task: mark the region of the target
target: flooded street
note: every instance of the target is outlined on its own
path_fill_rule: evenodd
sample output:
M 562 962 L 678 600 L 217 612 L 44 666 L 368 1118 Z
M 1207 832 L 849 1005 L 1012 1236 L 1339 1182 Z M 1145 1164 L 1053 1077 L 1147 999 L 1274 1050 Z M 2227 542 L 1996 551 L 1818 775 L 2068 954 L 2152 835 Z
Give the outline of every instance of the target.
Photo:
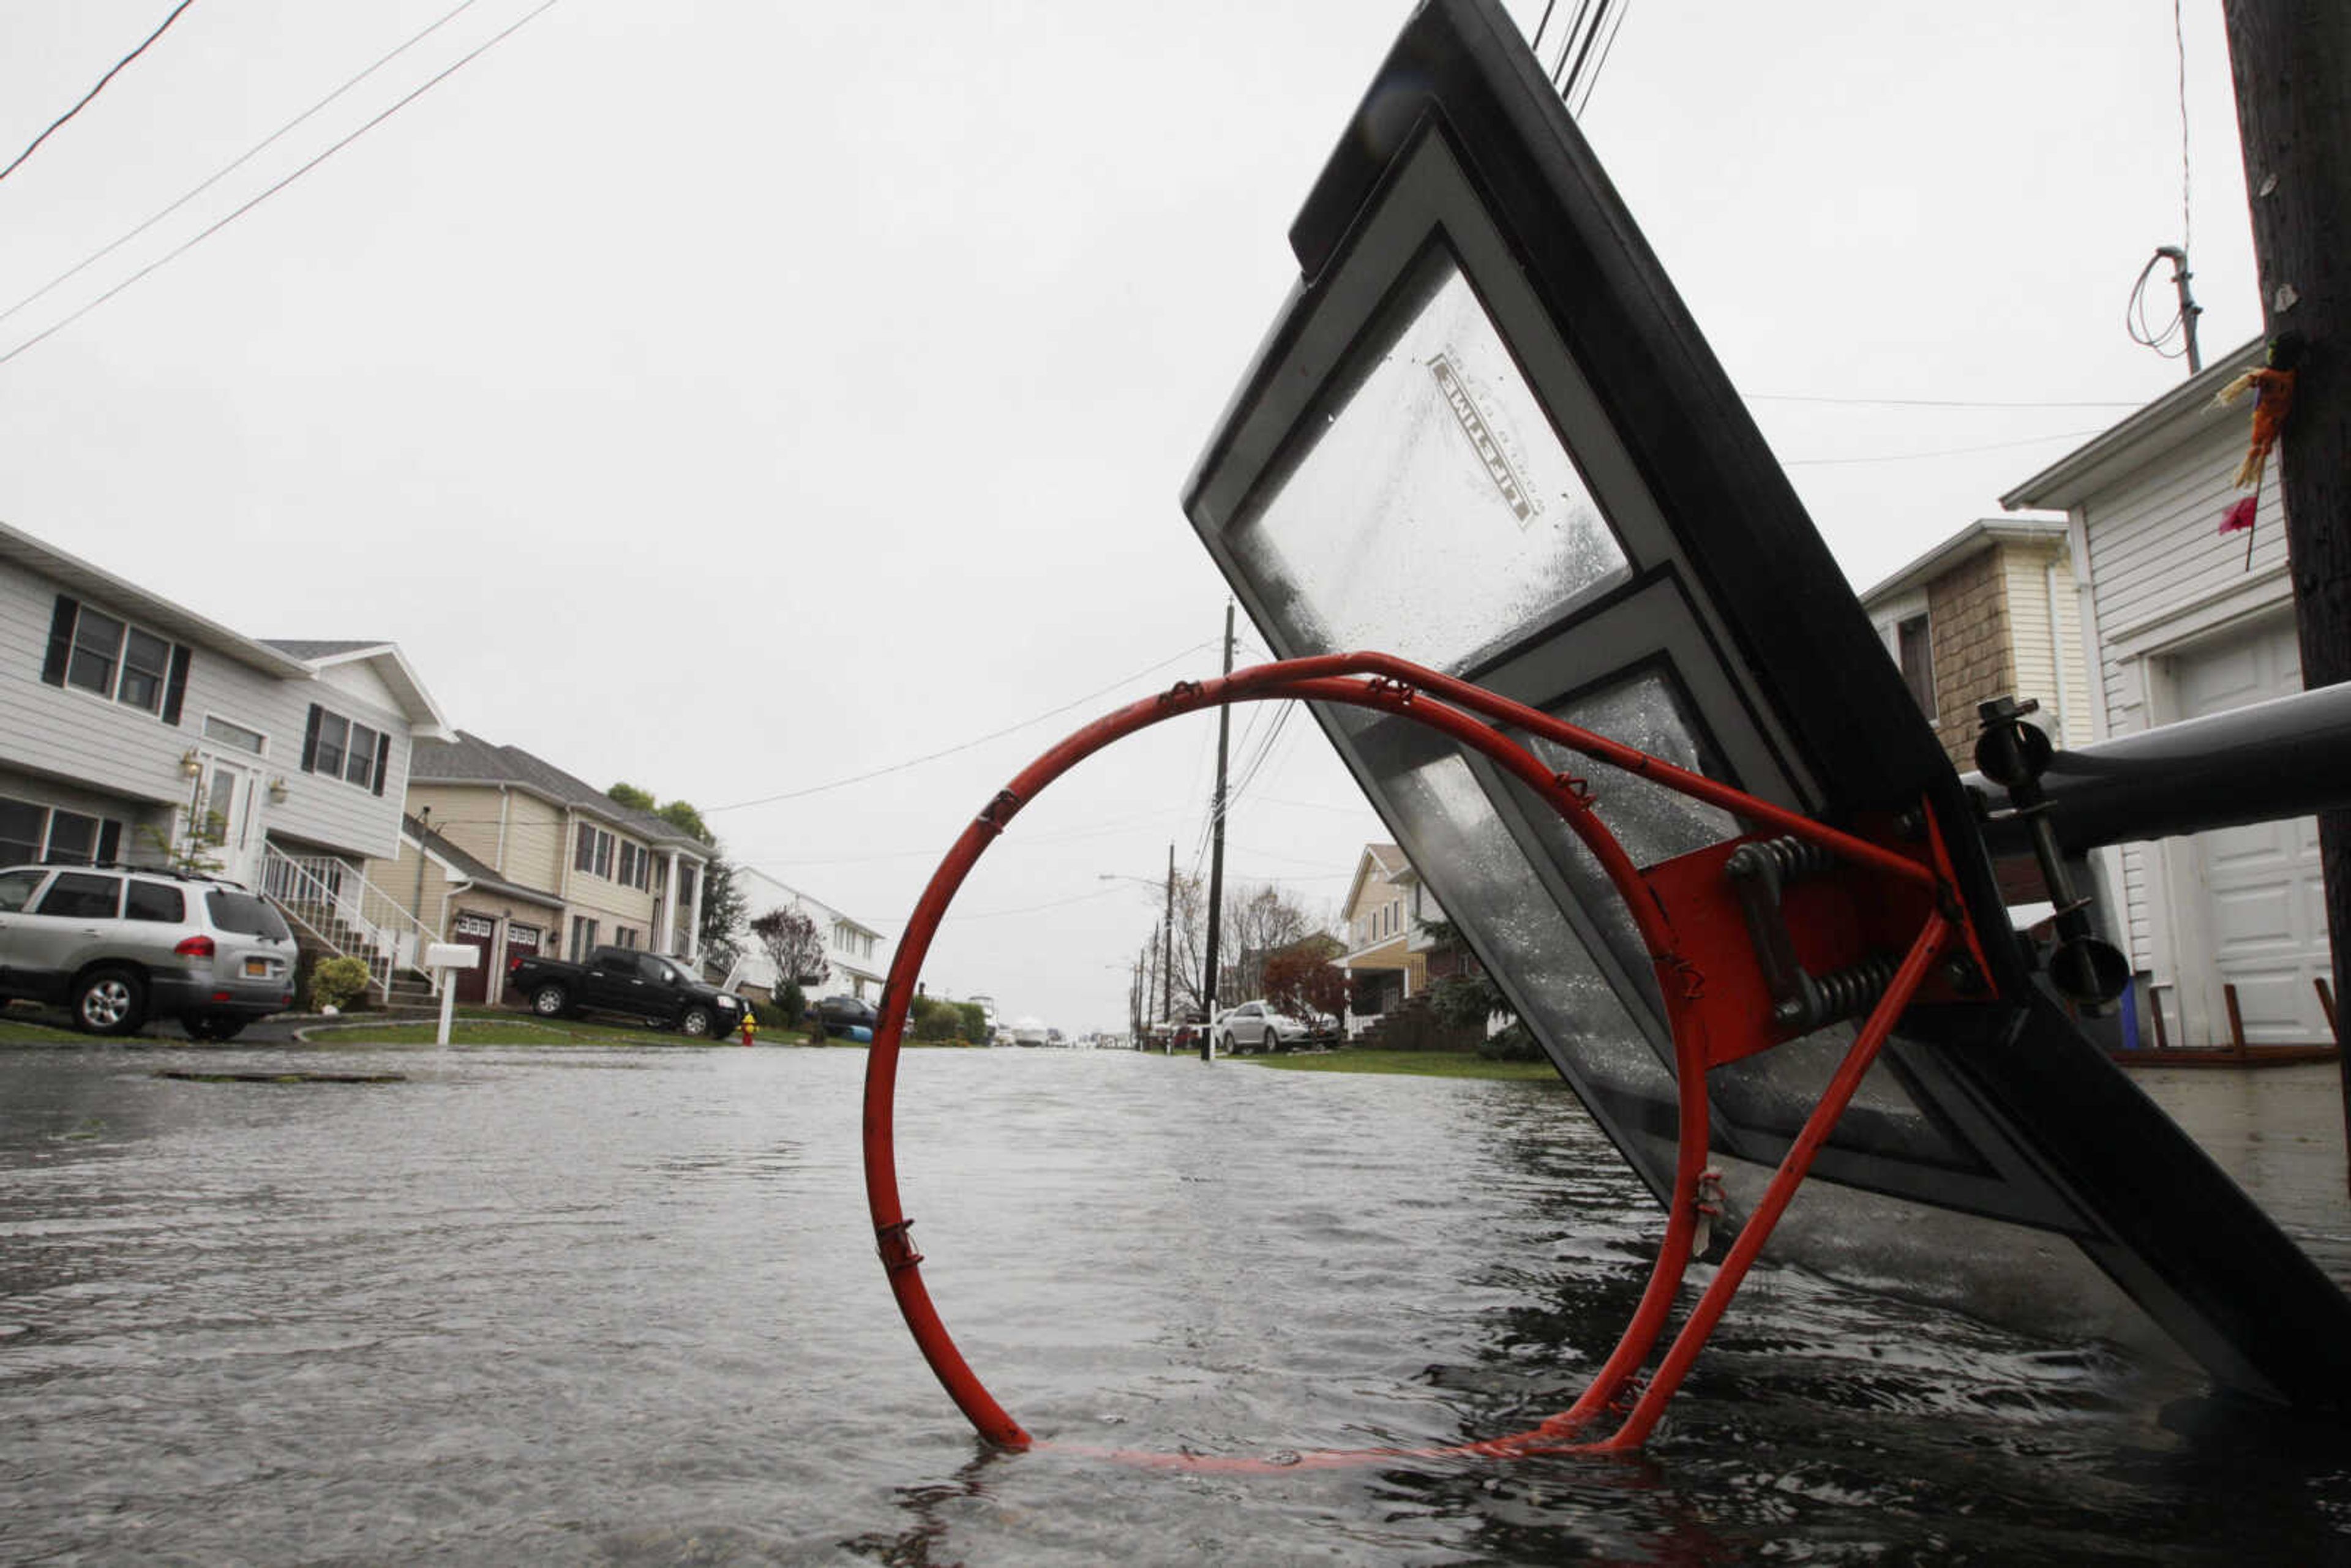
M 865 1218 L 857 1142 L 862 1051 L 193 1051 L 147 1047 L 9 1051 L 0 1076 L 0 1562 L 1153 1563 L 2318 1563 L 2351 1560 L 2351 1440 L 2198 1399 L 2199 1385 L 2085 1343 L 2044 1343 L 1766 1267 L 1753 1277 L 1645 1457 L 1404 1462 L 1361 1469 L 1199 1478 L 1058 1452 L 986 1452 L 925 1370 L 892 1307 Z M 909 1051 L 899 1085 L 901 1172 L 928 1284 L 974 1368 L 1030 1431 L 1067 1443 L 1226 1452 L 1449 1443 L 1515 1430 L 1567 1404 L 1614 1343 L 1643 1281 L 1659 1217 L 1569 1095 L 1552 1086 L 1289 1073 L 1116 1053 Z M 2149 1087 L 2201 1104 L 2220 1132 L 2286 1148 L 2273 1179 L 2299 1181 L 2284 1105 L 2241 1114 L 2247 1094 L 2335 1108 L 2329 1077 L 2168 1074 L 2229 1082 Z M 2341 1150 L 2321 1138 L 2303 1158 L 2335 1176 L 2280 1216 L 2342 1253 Z M 404 1074 L 389 1084 L 193 1082 L 155 1072 Z

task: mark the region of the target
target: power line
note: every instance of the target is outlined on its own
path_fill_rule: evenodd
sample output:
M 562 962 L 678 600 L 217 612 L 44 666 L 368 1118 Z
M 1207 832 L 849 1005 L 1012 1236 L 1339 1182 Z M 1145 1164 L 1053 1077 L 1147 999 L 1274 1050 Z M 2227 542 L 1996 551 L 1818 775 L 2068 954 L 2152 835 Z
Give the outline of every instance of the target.
M 275 183 L 172 250 L 45 329 L 0 356 L 0 366 L 63 329 L 186 252 L 278 193 L 554 6 L 561 0 L 542 0 L 539 5 L 376 115 Z
M 52 278 L 0 314 L 0 320 L 7 319 L 141 235 L 204 193 L 336 100 L 386 65 L 471 7 L 477 0 L 462 0 L 459 5 L 385 55 L 195 186 L 128 232 Z
M 705 809 L 704 816 L 808 797 L 888 775 L 966 751 L 1028 727 L 1102 696 L 1137 680 L 1179 662 L 1214 644 L 1204 641 L 1099 689 L 1009 726 L 952 747 L 853 776 L 793 790 Z
M 1780 402 L 1846 406 L 1886 406 L 1955 409 L 2113 409 L 2139 407 L 2139 401 L 2001 401 L 1903 398 L 1873 398 L 1795 394 L 1741 392 L 1744 402 Z
M 26 161 L 49 136 L 81 111 L 125 68 L 142 54 L 194 1 L 181 0 L 158 26 L 134 49 L 120 60 L 72 107 L 39 133 L 26 148 L 4 168 L 0 168 L 0 179 L 5 179 Z
M 1584 118 L 1597 81 L 1613 52 L 1614 46 L 1623 28 L 1625 18 L 1629 10 L 1630 0 L 1623 0 L 1616 8 L 1614 19 L 1589 73 L 1583 78 L 1581 98 L 1569 104 L 1570 114 L 1580 122 Z
M 1919 460 L 2030 446 L 2064 439 L 2077 439 L 2101 434 L 2096 428 L 2072 432 L 2063 432 L 2021 440 L 1922 452 L 1846 457 L 1831 457 L 1782 460 L 1782 467 L 1855 465 Z
M 2191 169 L 2184 34 L 2181 0 L 2173 0 L 2175 44 L 2178 70 L 2177 85 L 2180 134 L 2182 227 L 2181 248 L 2192 255 L 2192 216 L 2190 174 Z

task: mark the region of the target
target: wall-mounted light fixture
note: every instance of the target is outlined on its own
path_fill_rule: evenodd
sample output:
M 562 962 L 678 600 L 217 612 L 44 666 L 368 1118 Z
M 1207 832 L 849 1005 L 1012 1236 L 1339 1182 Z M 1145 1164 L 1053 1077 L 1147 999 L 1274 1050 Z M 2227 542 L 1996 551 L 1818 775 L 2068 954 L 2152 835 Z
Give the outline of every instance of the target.
M 289 791 L 288 782 L 285 777 L 279 776 L 271 779 L 266 786 L 268 798 L 273 804 L 283 804 L 288 797 Z
M 202 759 L 194 749 L 192 747 L 185 751 L 180 760 L 180 767 L 183 776 L 192 779 L 198 778 L 203 770 Z

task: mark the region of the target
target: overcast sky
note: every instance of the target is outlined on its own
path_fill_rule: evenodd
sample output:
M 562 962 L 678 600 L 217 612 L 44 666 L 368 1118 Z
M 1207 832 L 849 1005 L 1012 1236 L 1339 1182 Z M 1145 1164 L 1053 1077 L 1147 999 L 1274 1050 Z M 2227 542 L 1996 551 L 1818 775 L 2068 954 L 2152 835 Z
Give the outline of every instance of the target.
M 894 935 L 940 852 L 1002 781 L 1065 730 L 1118 702 L 1214 668 L 1224 591 L 1177 507 L 1178 487 L 1293 276 L 1284 231 L 1407 8 L 1370 0 L 835 5 L 557 0 L 480 0 L 170 215 L 0 322 L 0 517 L 254 636 L 394 639 L 454 723 L 603 784 L 618 779 L 701 806 L 731 853 Z M 2183 237 L 2179 65 L 2170 7 L 2150 0 L 1727 4 L 1632 0 L 1582 123 L 1856 589 L 1886 576 L 2184 371 L 2126 336 L 2125 301 L 2154 246 Z M 201 0 L 0 185 L 0 311 L 120 239 L 456 6 L 456 0 Z M 1186 869 L 1204 850 L 1214 722 L 1194 718 L 1121 746 L 1045 796 L 979 868 L 930 958 L 930 988 L 1079 1029 L 1119 1026 L 1171 841 Z M 1332 906 L 1376 825 L 1303 714 L 1273 733 L 1267 710 L 1235 724 L 1237 768 L 1273 739 L 1232 810 L 1228 873 Z M 2184 3 L 2192 255 L 2210 357 L 2260 328 L 2219 5 Z M 172 0 L 0 0 L 0 162 L 15 155 L 163 19 Z M 273 196 L 68 325 L 57 324 L 183 245 L 517 22 L 518 29 Z M 1057 717 L 864 783 L 752 805 L 944 750 L 1066 706 Z

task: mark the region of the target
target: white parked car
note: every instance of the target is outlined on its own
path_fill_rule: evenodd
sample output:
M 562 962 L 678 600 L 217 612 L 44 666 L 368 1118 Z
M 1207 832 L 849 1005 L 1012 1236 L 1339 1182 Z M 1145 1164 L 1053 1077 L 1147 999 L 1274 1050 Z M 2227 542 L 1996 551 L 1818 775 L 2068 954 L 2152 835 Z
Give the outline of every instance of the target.
M 1253 1000 L 1220 1014 L 1216 1037 L 1218 1050 L 1228 1053 L 1248 1051 L 1266 1051 L 1277 1048 L 1293 1048 L 1317 1038 L 1320 1031 L 1311 1023 L 1282 1012 L 1264 1000 Z

